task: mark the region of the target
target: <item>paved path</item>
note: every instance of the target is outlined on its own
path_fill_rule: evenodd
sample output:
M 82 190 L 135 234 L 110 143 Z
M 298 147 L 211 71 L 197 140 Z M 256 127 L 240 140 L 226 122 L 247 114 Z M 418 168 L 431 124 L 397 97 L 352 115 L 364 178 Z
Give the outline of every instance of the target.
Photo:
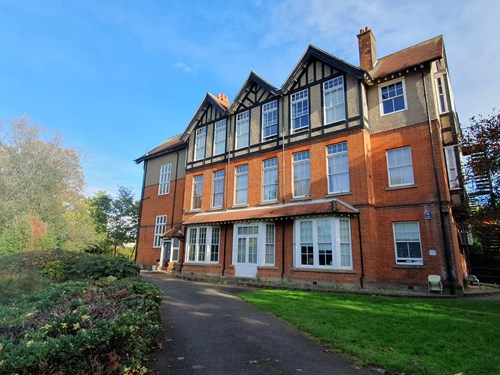
M 143 273 L 144 278 L 159 286 L 163 291 L 163 302 L 161 308 L 163 350 L 152 353 L 152 360 L 148 365 L 152 374 L 252 375 L 291 374 L 311 375 L 334 374 L 380 374 L 376 371 L 369 369 L 357 369 L 337 355 L 325 352 L 322 346 L 286 323 L 270 314 L 256 310 L 253 306 L 241 300 L 237 295 L 246 290 L 245 288 L 187 281 L 174 278 L 162 272 Z

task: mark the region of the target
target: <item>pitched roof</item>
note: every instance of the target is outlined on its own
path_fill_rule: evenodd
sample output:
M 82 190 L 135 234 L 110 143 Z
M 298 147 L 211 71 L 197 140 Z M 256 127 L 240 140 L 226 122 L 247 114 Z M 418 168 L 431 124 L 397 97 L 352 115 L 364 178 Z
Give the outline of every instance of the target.
M 249 89 L 254 83 L 266 90 L 268 92 L 275 96 L 279 95 L 279 89 L 275 87 L 271 84 L 265 80 L 252 70 L 247 79 L 239 90 L 230 107 L 230 111 L 234 111 L 238 105 L 240 100 L 245 94 L 247 89 Z
M 185 221 L 183 225 L 190 225 L 216 223 L 224 223 L 242 221 L 254 221 L 271 220 L 295 217 L 306 216 L 332 214 L 356 214 L 359 212 L 354 207 L 338 199 L 325 200 L 327 201 L 279 205 L 266 207 L 239 209 L 216 212 L 200 213 L 193 216 Z
M 145 154 L 134 161 L 138 164 L 145 160 L 149 159 L 171 152 L 187 146 L 187 143 L 180 141 L 181 133 L 170 138 L 166 141 L 160 145 L 149 151 Z
M 293 84 L 295 78 L 299 75 L 302 70 L 312 58 L 318 59 L 334 67 L 339 70 L 350 74 L 358 78 L 363 78 L 364 74 L 363 70 L 320 49 L 310 44 L 308 48 L 302 57 L 298 62 L 282 86 L 282 91 L 287 91 Z
M 205 111 L 208 105 L 211 105 L 219 111 L 222 115 L 226 114 L 229 107 L 228 102 L 226 102 L 217 97 L 212 94 L 207 92 L 206 96 L 198 108 L 195 112 L 191 120 L 185 129 L 183 133 L 180 138 L 183 142 L 187 141 L 192 130 L 195 125 L 198 118 L 200 112 Z
M 381 58 L 377 61 L 375 66 L 369 73 L 372 80 L 374 80 L 388 75 L 397 72 L 428 62 L 440 59 L 444 57 L 444 48 L 443 35 L 438 36 L 415 45 L 397 52 Z

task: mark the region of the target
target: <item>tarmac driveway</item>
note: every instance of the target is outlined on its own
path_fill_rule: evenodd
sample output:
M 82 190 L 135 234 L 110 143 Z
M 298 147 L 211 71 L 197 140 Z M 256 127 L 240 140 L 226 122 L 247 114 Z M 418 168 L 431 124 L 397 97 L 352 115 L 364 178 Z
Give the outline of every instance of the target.
M 274 374 L 380 374 L 375 369 L 357 369 L 336 354 L 326 353 L 324 347 L 281 320 L 267 313 L 259 311 L 238 297 L 238 293 L 249 290 L 241 287 L 203 283 L 181 280 L 161 272 L 146 272 L 141 275 L 161 288 L 163 292 L 163 301 L 161 306 L 163 350 L 154 352 L 148 366 L 152 374 L 201 374 L 205 375 Z

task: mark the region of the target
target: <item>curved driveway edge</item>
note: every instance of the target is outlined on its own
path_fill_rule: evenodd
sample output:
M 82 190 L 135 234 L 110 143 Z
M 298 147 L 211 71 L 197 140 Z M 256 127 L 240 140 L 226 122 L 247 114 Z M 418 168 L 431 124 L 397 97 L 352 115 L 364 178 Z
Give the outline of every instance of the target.
M 296 374 L 320 375 L 325 374 L 380 374 L 374 369 L 358 369 L 336 354 L 327 353 L 321 345 L 286 323 L 268 313 L 259 311 L 239 298 L 237 294 L 251 289 L 242 287 L 203 283 L 178 279 L 162 272 L 144 272 L 142 277 L 163 289 L 163 298 L 161 309 L 162 320 L 161 337 L 163 350 L 151 353 L 151 361 L 147 364 L 151 374 L 201 374 L 205 375 Z

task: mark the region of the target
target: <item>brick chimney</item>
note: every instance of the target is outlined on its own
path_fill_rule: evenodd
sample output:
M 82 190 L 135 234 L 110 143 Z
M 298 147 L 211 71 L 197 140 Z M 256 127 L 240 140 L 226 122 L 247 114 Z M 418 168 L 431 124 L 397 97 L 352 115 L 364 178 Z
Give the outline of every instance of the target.
M 377 59 L 376 52 L 376 40 L 369 26 L 364 27 L 366 28 L 360 30 L 360 33 L 357 35 L 359 46 L 360 68 L 368 71 L 372 70 L 375 64 Z
M 217 98 L 227 107 L 229 107 L 229 100 L 227 95 L 219 92 L 217 95 Z

